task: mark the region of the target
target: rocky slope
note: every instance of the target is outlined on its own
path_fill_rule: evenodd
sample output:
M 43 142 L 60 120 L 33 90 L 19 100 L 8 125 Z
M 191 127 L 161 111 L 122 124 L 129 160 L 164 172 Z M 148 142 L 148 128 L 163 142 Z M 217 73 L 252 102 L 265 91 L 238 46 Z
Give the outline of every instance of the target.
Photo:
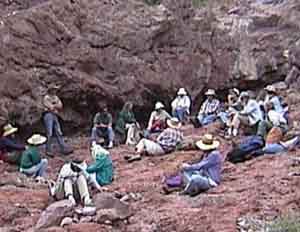
M 135 109 L 140 119 L 149 112 L 156 100 L 163 100 L 168 106 L 170 100 L 175 94 L 178 87 L 185 86 L 194 100 L 194 110 L 198 110 L 198 105 L 206 88 L 215 87 L 222 96 L 225 89 L 234 86 L 253 89 L 266 83 L 284 80 L 290 69 L 289 61 L 283 57 L 283 50 L 299 46 L 299 3 L 295 0 L 287 1 L 282 4 L 264 6 L 246 1 L 237 2 L 229 1 L 222 3 L 213 2 L 209 7 L 196 8 L 187 1 L 162 1 L 162 5 L 148 6 L 137 0 L 116 1 L 83 0 L 65 1 L 53 0 L 22 1 L 10 0 L 0 4 L 1 13 L 0 36 L 0 70 L 2 83 L 0 87 L 1 105 L 0 114 L 22 126 L 27 125 L 36 125 L 40 120 L 42 108 L 41 99 L 51 82 L 61 86 L 59 94 L 65 105 L 63 119 L 74 127 L 85 126 L 89 123 L 93 113 L 97 111 L 104 102 L 108 102 L 115 113 L 127 99 L 135 102 Z M 297 69 L 292 76 L 298 75 Z

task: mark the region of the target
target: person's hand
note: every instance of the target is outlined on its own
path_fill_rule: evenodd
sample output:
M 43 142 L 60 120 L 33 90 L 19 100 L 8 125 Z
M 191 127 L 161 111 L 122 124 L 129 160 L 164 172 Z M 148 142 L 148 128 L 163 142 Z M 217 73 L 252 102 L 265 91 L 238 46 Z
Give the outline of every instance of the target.
M 71 194 L 68 198 L 68 200 L 73 204 L 71 205 L 76 205 L 76 203 L 75 199 Z
M 182 169 L 186 169 L 190 167 L 190 164 L 184 163 L 182 165 Z

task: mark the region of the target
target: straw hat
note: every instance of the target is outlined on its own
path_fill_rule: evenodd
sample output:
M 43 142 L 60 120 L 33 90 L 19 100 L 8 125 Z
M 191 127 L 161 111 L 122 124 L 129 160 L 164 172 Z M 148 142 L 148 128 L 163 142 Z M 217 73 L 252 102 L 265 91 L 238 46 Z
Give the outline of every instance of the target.
M 8 124 L 4 126 L 3 131 L 4 129 L 3 136 L 7 136 L 13 134 L 18 131 L 18 128 L 14 127 L 10 124 Z
M 289 57 L 289 52 L 290 54 L 289 50 L 284 50 L 283 55 L 286 59 L 287 58 Z
M 177 95 L 187 95 L 187 93 L 185 89 L 184 88 L 180 88 L 177 93 Z
M 164 106 L 161 102 L 157 102 L 155 105 L 155 110 L 163 109 L 164 107 Z
M 91 153 L 94 160 L 95 160 L 97 156 L 104 155 L 109 155 L 109 151 L 108 151 L 101 146 L 102 145 L 96 144 L 94 141 L 91 148 Z
M 200 141 L 196 142 L 196 146 L 200 149 L 204 151 L 211 150 L 218 148 L 220 144 L 220 142 L 214 139 L 212 134 L 205 134 Z
M 208 89 L 205 94 L 205 95 L 210 96 L 214 96 L 216 94 L 214 89 Z
M 40 145 L 46 142 L 47 138 L 39 134 L 35 134 L 31 136 L 27 141 L 29 144 L 34 145 Z
M 276 93 L 276 88 L 274 86 L 270 85 L 268 85 L 268 86 L 264 88 L 267 92 L 271 92 Z
M 179 120 L 177 119 L 179 118 L 174 117 L 172 118 L 167 120 L 167 124 L 170 128 L 179 129 L 181 126 L 181 124 Z

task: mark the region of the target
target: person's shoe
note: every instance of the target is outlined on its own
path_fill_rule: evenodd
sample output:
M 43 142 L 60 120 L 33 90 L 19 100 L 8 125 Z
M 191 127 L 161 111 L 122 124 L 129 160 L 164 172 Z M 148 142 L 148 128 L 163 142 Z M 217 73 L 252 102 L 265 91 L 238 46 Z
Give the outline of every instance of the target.
M 86 205 L 88 206 L 85 206 L 81 209 L 76 209 L 75 212 L 80 215 L 85 216 L 94 216 L 96 213 L 96 207 L 91 205 Z
M 129 163 L 143 159 L 141 158 L 143 157 L 139 154 L 140 155 L 136 155 L 132 156 L 127 160 L 128 162 Z
M 113 148 L 113 143 L 114 142 L 110 141 L 107 147 L 109 149 Z

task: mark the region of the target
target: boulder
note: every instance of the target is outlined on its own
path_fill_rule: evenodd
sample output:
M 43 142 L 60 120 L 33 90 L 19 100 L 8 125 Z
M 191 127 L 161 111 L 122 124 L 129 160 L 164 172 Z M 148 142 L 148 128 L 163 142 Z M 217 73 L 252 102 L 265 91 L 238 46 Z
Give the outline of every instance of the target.
M 64 218 L 72 216 L 74 208 L 74 205 L 68 200 L 63 200 L 54 203 L 47 207 L 46 209 L 41 215 L 36 225 L 36 230 L 55 226 L 59 226 Z
M 98 222 L 104 223 L 106 220 L 113 221 L 120 220 L 124 220 L 128 218 L 133 215 L 132 209 L 131 209 L 130 205 L 127 204 L 114 197 L 112 194 L 106 193 L 100 193 L 95 196 L 94 201 L 95 204 L 97 209 L 97 215 L 96 217 Z

